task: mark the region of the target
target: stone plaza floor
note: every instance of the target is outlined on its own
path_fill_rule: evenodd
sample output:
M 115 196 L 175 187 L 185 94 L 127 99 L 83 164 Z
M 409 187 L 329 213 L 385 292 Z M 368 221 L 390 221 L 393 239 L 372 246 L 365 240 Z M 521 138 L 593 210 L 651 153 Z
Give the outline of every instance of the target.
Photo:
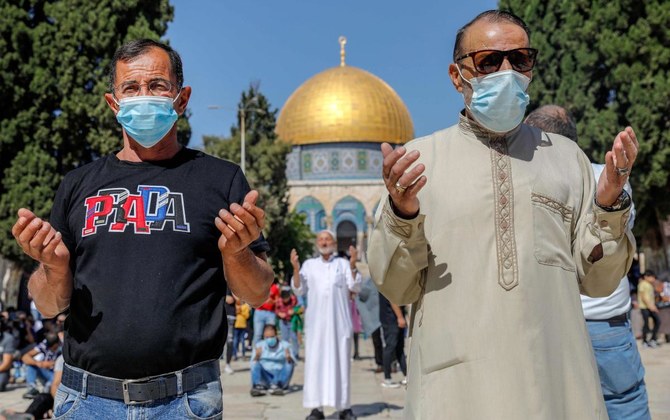
M 224 418 L 233 420 L 256 419 L 285 420 L 304 419 L 309 410 L 302 408 L 303 363 L 299 363 L 294 374 L 292 390 L 284 396 L 274 396 L 250 397 L 250 381 L 248 361 L 241 361 L 232 362 L 235 374 L 221 374 L 224 392 Z M 384 375 L 374 373 L 375 366 L 371 340 L 361 340 L 362 360 L 352 362 L 351 386 L 352 392 L 351 399 L 354 413 L 360 418 L 371 419 L 403 418 L 405 388 L 387 389 L 380 386 Z M 639 348 L 646 371 L 646 380 L 649 396 L 651 413 L 654 420 L 670 420 L 670 344 L 665 343 L 657 349 Z M 25 384 L 11 385 L 9 390 L 0 394 L 0 408 L 22 411 L 30 404 L 30 400 L 26 400 L 21 397 L 25 391 Z M 337 419 L 337 412 L 332 408 L 326 408 L 325 413 L 328 419 Z M 394 374 L 394 380 L 402 379 L 401 374 Z

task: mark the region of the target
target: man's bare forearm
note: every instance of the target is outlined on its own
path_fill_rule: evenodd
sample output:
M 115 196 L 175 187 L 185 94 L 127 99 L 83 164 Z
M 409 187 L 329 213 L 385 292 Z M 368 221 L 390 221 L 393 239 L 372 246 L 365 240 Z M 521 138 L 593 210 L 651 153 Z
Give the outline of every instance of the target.
M 267 256 L 263 253 L 255 254 L 248 248 L 236 256 L 223 256 L 224 274 L 231 291 L 242 300 L 254 307 L 262 305 L 267 299 L 269 295 L 269 290 L 274 278 L 274 273 L 267 261 Z
M 299 289 L 301 284 L 300 275 L 299 269 L 294 269 L 293 276 L 294 287 Z
M 69 267 L 62 271 L 48 268 L 41 264 L 38 268 L 31 276 L 28 284 L 28 288 L 37 308 L 45 318 L 52 318 L 66 310 L 69 306 L 73 287 L 73 281 L 72 274 Z
M 397 305 L 393 303 L 391 303 L 391 307 L 397 319 L 404 319 L 404 316 L 400 307 L 400 306 Z

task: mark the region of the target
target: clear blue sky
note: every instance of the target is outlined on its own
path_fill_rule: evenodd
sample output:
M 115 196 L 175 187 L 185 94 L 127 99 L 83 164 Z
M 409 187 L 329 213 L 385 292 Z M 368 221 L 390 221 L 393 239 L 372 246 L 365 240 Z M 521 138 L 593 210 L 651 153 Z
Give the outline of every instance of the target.
M 443 0 L 343 0 L 337 1 L 253 0 L 173 0 L 175 15 L 165 36 L 183 57 L 185 82 L 194 88 L 190 103 L 193 134 L 190 147 L 201 147 L 203 134 L 228 135 L 235 120 L 235 108 L 241 93 L 251 82 L 260 81 L 260 91 L 270 100 L 273 107 L 280 108 L 294 90 L 309 78 L 328 68 L 339 65 L 339 35 L 347 36 L 347 64 L 367 70 L 385 80 L 400 96 L 407 106 L 414 122 L 415 136 L 425 135 L 455 123 L 463 102 L 449 81 L 448 74 L 456 30 L 480 12 L 497 7 L 497 2 L 492 0 L 469 0 L 454 2 Z M 217 110 L 207 109 L 211 104 L 227 108 Z

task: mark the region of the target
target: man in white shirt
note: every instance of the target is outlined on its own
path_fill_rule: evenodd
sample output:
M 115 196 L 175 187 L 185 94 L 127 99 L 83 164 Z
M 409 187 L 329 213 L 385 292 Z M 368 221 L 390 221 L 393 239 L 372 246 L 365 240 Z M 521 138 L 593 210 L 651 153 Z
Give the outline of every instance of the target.
M 628 315 L 631 309 L 630 286 L 628 278 L 624 275 L 615 291 L 607 297 L 589 297 L 581 294 L 582 306 L 598 367 L 601 385 L 608 414 L 611 420 L 622 419 L 650 419 L 647 394 L 644 379 L 644 371 Z M 560 134 L 577 142 L 576 124 L 567 110 L 557 105 L 545 105 L 530 113 L 524 123 L 540 128 L 546 132 Z M 592 163 L 595 179 L 600 177 L 605 165 Z M 628 229 L 632 230 L 635 217 L 635 209 L 632 203 L 628 223 Z M 632 189 L 627 181 L 623 188 L 632 198 Z

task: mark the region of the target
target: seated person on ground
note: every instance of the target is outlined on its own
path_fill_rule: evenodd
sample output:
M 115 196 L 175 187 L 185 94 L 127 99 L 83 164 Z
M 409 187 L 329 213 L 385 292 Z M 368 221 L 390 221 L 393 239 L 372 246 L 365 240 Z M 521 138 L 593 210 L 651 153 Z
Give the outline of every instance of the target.
M 251 396 L 258 396 L 265 395 L 268 389 L 271 395 L 283 395 L 285 390 L 288 388 L 293 372 L 295 363 L 295 359 L 291 352 L 289 342 L 277 339 L 277 334 L 276 327 L 270 323 L 264 326 L 263 336 L 263 340 L 259 341 L 253 351 L 251 362 L 251 375 L 252 383 Z
M 25 398 L 33 398 L 40 393 L 37 387 L 38 378 L 42 382 L 47 393 L 53 380 L 55 362 L 60 354 L 60 339 L 56 333 L 48 333 L 43 341 L 22 356 L 22 360 L 26 367 L 26 379 L 29 389 L 23 396 Z

